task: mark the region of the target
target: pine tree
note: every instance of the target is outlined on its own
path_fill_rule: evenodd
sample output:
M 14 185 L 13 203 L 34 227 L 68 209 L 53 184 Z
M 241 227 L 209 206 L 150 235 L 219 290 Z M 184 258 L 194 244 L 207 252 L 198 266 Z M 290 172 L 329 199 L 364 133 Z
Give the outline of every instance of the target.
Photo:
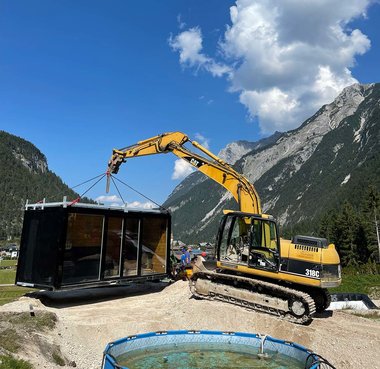
M 358 218 L 351 204 L 346 200 L 343 205 L 342 209 L 339 215 L 337 216 L 333 226 L 332 232 L 334 241 L 339 251 L 341 257 L 341 261 L 343 266 L 357 266 L 361 260 L 358 257 L 357 237 L 359 226 Z
M 363 201 L 363 208 L 361 222 L 367 239 L 367 243 L 368 255 L 371 260 L 380 262 L 380 256 L 379 252 L 380 248 L 379 230 L 380 226 L 380 194 L 378 190 L 373 186 L 369 186 L 365 197 Z
M 330 242 L 334 242 L 333 238 L 334 234 L 333 233 L 333 229 L 335 224 L 335 220 L 338 216 L 336 210 L 326 212 L 322 217 L 319 223 L 319 230 L 318 235 L 325 238 Z

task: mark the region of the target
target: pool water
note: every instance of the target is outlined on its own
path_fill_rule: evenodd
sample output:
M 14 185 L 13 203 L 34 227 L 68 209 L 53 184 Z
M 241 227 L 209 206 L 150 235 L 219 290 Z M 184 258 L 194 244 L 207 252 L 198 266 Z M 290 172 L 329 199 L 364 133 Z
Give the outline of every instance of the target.
M 305 367 L 299 361 L 279 353 L 265 349 L 266 358 L 260 358 L 258 355 L 258 349 L 251 346 L 235 344 L 221 343 L 208 343 L 207 345 L 200 343 L 180 343 L 173 345 L 163 345 L 141 349 L 134 350 L 119 356 L 116 360 L 118 365 L 131 369 L 219 369 L 300 369 Z

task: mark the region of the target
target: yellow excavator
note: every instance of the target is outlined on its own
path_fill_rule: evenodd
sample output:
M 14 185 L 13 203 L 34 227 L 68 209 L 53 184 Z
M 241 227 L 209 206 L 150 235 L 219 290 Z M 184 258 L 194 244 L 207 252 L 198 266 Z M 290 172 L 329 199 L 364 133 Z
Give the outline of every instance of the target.
M 341 283 L 341 269 L 339 256 L 333 244 L 328 244 L 326 239 L 307 236 L 295 236 L 292 241 L 280 239 L 277 225 L 273 216 L 262 213 L 259 197 L 253 185 L 242 175 L 237 172 L 229 165 L 197 142 L 190 140 L 188 136 L 180 132 L 169 132 L 147 139 L 122 149 L 114 149 L 108 165 L 108 172 L 113 175 L 118 172 L 120 165 L 130 158 L 170 152 L 183 159 L 201 172 L 227 189 L 238 203 L 239 211 L 224 210 L 216 240 L 216 268 L 206 268 L 198 258 L 193 269 L 193 274 L 190 280 L 190 289 L 195 297 L 214 300 L 221 300 L 255 310 L 275 315 L 296 323 L 305 324 L 311 321 L 314 314 L 325 310 L 330 305 L 330 296 L 327 288 L 336 287 Z M 189 142 L 206 156 L 191 151 L 183 145 Z

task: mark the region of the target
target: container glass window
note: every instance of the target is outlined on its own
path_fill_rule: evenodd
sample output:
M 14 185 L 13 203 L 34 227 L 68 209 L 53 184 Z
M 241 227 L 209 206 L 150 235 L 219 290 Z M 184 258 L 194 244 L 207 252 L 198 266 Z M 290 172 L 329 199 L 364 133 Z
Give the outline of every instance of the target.
M 109 217 L 108 220 L 105 255 L 104 276 L 105 278 L 114 277 L 118 277 L 120 274 L 120 258 L 122 237 L 123 227 L 123 218 Z
M 160 273 L 166 273 L 166 257 L 167 235 L 167 219 L 148 217 L 144 217 L 143 223 L 142 246 L 141 269 L 141 274 L 144 275 Z
M 103 232 L 104 216 L 91 214 L 70 213 L 68 217 L 67 235 L 65 247 L 62 284 L 68 284 L 99 280 L 100 260 Z
M 123 251 L 123 276 L 136 276 L 138 269 L 138 255 L 139 233 L 139 226 L 140 222 L 139 219 L 127 218 L 125 221 L 125 235 L 124 233 L 125 241 Z

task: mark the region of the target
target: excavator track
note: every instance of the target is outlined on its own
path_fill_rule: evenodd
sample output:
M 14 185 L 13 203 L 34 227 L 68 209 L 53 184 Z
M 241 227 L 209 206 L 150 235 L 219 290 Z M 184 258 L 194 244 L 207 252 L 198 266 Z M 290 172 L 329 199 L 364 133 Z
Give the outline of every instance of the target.
M 242 276 L 219 273 L 211 271 L 200 271 L 193 274 L 190 280 L 190 290 L 195 297 L 211 300 L 218 300 L 234 304 L 248 309 L 266 313 L 277 316 L 288 321 L 299 324 L 308 324 L 311 320 L 316 311 L 315 303 L 312 297 L 308 293 L 257 279 Z
M 329 306 L 331 302 L 331 296 L 328 290 L 327 289 L 315 288 L 313 289 L 308 287 L 307 292 L 310 294 L 314 301 L 316 306 L 316 311 L 317 313 L 321 313 L 325 311 Z M 303 290 L 306 292 L 306 288 Z

